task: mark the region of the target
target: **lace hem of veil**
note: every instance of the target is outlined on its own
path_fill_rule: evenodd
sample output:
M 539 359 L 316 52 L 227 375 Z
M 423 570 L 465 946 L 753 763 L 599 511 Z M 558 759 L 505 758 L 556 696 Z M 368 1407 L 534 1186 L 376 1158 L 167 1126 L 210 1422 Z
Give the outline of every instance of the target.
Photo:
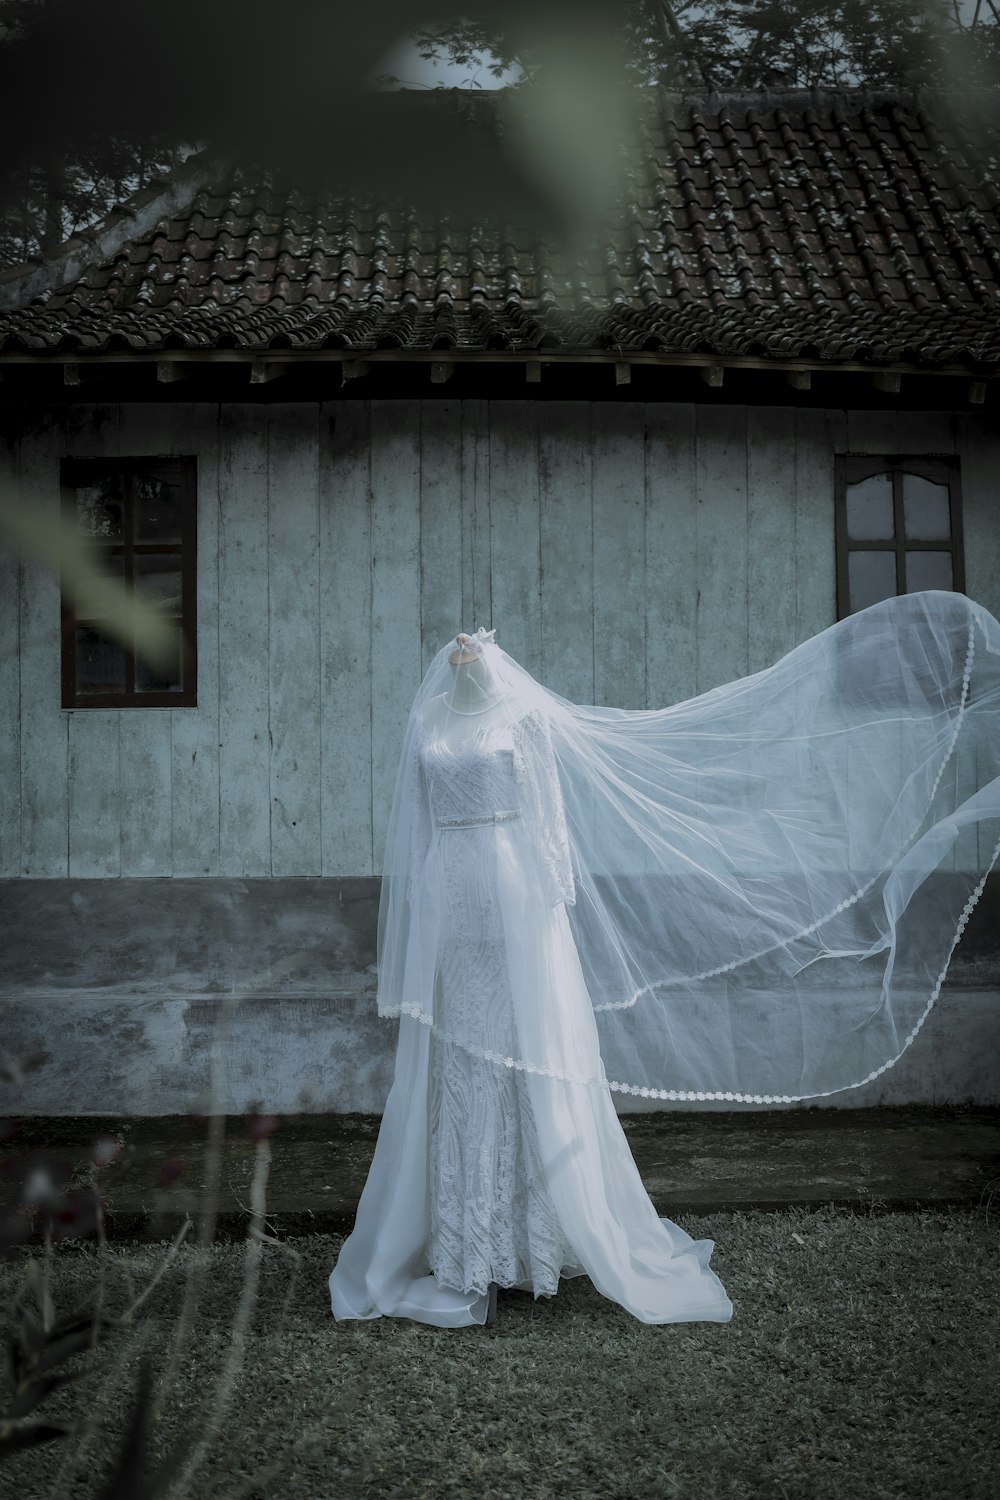
M 896 1054 L 861 1079 L 841 1085 L 837 1088 L 803 1095 L 750 1094 L 737 1091 L 709 1091 L 667 1090 L 629 1084 L 607 1079 L 602 1067 L 601 1076 L 572 1076 L 561 1071 L 482 1049 L 446 1031 L 427 1013 L 414 1004 L 405 1003 L 379 1011 L 380 1018 L 393 1019 L 405 1014 L 430 1028 L 435 1036 L 489 1062 L 579 1087 L 599 1087 L 615 1093 L 673 1101 L 718 1101 L 761 1104 L 790 1104 L 833 1095 L 860 1087 L 874 1081 L 896 1064 L 918 1035 L 937 1000 L 949 969 L 952 956 L 971 915 L 1000 856 L 1000 840 L 998 840 L 987 868 L 962 909 L 946 959 L 923 1011 Z

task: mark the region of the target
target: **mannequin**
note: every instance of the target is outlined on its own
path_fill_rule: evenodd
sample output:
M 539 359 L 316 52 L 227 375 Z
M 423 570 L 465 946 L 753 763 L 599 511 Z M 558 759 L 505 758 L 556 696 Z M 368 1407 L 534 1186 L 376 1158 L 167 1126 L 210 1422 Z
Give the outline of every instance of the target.
M 538 681 L 483 630 L 444 643 L 427 668 L 406 724 L 386 836 L 378 923 L 378 1015 L 399 1020 L 395 1073 L 356 1222 L 329 1281 L 336 1318 L 402 1316 L 448 1328 L 486 1322 L 496 1284 L 553 1296 L 562 1277 L 588 1274 L 596 1290 L 645 1323 L 729 1320 L 734 1309 L 709 1262 L 713 1247 L 655 1214 L 614 1109 L 617 1093 L 664 1101 L 767 1105 L 823 1099 L 878 1079 L 914 1044 L 947 976 L 948 961 L 1000 855 L 1000 623 L 966 595 L 929 590 L 885 600 L 832 625 L 767 668 L 687 701 L 644 711 L 572 703 Z
M 456 748 L 470 737 L 481 734 L 504 719 L 503 707 L 505 696 L 482 656 L 472 645 L 472 637 L 465 633 L 458 633 L 459 648 L 448 655 L 453 672 L 450 688 L 427 704 L 421 717 L 425 732 L 439 737 L 451 748 Z

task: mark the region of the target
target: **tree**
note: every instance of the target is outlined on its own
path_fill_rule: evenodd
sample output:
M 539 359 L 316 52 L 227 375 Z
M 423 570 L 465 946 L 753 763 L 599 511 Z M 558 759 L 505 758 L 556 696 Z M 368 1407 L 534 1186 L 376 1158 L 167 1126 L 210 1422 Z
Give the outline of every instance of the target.
M 756 90 L 773 86 L 802 88 L 858 86 L 997 87 L 1000 83 L 1000 11 L 993 0 L 855 0 L 633 0 L 622 0 L 619 9 L 630 75 L 640 85 Z M 509 23 L 509 6 L 467 20 L 439 22 L 421 28 L 416 37 L 422 56 L 467 66 L 478 57 L 491 57 L 490 71 L 496 76 L 517 65 L 529 79 L 537 75 L 538 60 L 520 48 L 516 31 Z
M 993 0 L 653 0 L 463 0 L 461 18 L 428 24 L 429 0 L 380 0 L 377 6 L 349 7 L 326 0 L 285 0 L 279 13 L 265 0 L 0 0 L 0 266 L 36 261 L 202 144 L 243 163 L 289 168 L 321 189 L 419 190 L 429 205 L 447 195 L 496 209 L 551 206 L 571 216 L 598 195 L 595 184 L 614 173 L 614 145 L 626 129 L 625 85 L 757 90 L 771 86 L 913 85 L 943 89 L 996 88 L 1000 77 L 1000 20 Z M 425 55 L 463 64 L 484 53 L 495 76 L 517 63 L 531 85 L 513 110 L 514 163 L 475 133 L 432 117 L 401 125 L 391 101 L 371 88 L 381 58 L 405 36 L 415 36 Z
M 185 158 L 185 144 L 166 131 L 128 129 L 125 120 L 119 130 L 94 130 L 72 88 L 64 96 L 76 117 L 62 119 L 52 93 L 60 72 L 59 7 L 50 0 L 0 0 L 0 128 L 5 142 L 0 160 L 0 265 L 16 265 L 41 258 L 74 233 L 106 215 L 116 205 Z M 81 73 L 88 67 L 85 48 L 77 57 Z
M 0 0 L 0 254 L 8 265 L 44 258 L 61 237 L 83 227 L 150 175 L 177 162 L 194 143 L 249 168 L 265 167 L 321 191 L 419 192 L 430 211 L 455 201 L 514 212 L 541 209 L 544 186 L 484 133 L 430 110 L 417 117 L 371 85 L 381 57 L 424 23 L 428 0 L 379 0 L 378 6 L 350 7 L 325 0 L 284 0 L 279 12 L 262 0 L 47 0 Z M 533 10 L 525 0 L 510 0 L 507 16 L 516 48 L 543 58 L 550 96 L 569 106 L 587 97 L 579 144 L 570 142 L 562 160 L 615 139 L 619 75 L 623 76 L 616 0 L 550 0 Z M 486 0 L 464 0 L 467 14 L 487 13 Z M 535 134 L 542 147 L 563 127 L 555 120 L 550 131 Z

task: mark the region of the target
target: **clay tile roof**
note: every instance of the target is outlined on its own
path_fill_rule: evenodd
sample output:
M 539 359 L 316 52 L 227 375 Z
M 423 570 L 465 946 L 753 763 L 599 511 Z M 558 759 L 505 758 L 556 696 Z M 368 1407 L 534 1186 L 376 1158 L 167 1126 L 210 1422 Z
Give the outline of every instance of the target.
M 983 368 L 1000 360 L 1000 128 L 919 96 L 853 90 L 688 97 L 652 95 L 641 124 L 642 162 L 603 238 L 567 260 L 542 229 L 422 214 L 418 206 L 322 193 L 307 197 L 196 159 L 40 268 L 0 280 L 0 354 L 235 349 L 496 350 L 519 356 L 548 350 L 683 353 L 817 361 Z

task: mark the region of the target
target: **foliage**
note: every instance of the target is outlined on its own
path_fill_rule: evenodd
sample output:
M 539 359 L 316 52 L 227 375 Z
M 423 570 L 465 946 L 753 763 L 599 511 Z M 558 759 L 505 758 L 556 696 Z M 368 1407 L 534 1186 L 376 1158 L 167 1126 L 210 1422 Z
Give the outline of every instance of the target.
M 425 56 L 467 67 L 482 56 L 495 79 L 512 67 L 535 87 L 520 121 L 522 188 L 551 199 L 558 184 L 570 183 L 559 204 L 574 216 L 595 182 L 593 156 L 620 136 L 627 113 L 619 83 L 753 91 L 772 86 L 915 85 L 953 91 L 997 87 L 1000 76 L 999 7 L 983 0 L 970 12 L 967 0 L 636 0 L 467 0 L 459 16 L 429 21 L 427 0 L 388 0 L 349 12 L 320 0 L 285 0 L 279 20 L 266 0 L 117 0 L 0 0 L 0 266 L 37 261 L 184 158 L 198 142 L 247 164 L 251 158 L 291 164 L 333 191 L 352 178 L 388 192 L 403 187 L 440 188 L 442 152 L 447 152 L 449 184 L 464 202 L 475 183 L 488 179 L 499 212 L 509 212 L 502 173 L 469 133 L 397 128 L 386 95 L 373 88 L 380 62 L 403 36 L 415 37 Z M 612 170 L 613 151 L 604 150 L 598 173 Z M 350 151 L 330 151 L 331 141 L 350 141 Z
M 337 1325 L 330 1316 L 326 1279 L 340 1249 L 340 1237 L 313 1234 L 291 1243 L 209 1245 L 103 1245 L 54 1255 L 45 1270 L 53 1304 L 75 1307 L 88 1280 L 100 1273 L 112 1336 L 87 1355 L 78 1381 L 51 1394 L 51 1424 L 87 1423 L 75 1436 L 8 1455 L 0 1470 L 11 1491 L 28 1500 L 71 1494 L 151 1500 L 168 1473 L 172 1500 L 211 1493 L 225 1500 L 241 1497 L 503 1497 L 712 1496 L 724 1500 L 766 1495 L 811 1497 L 994 1496 L 998 1452 L 992 1398 L 998 1374 L 995 1323 L 996 1232 L 979 1209 L 855 1215 L 833 1207 L 684 1219 L 689 1233 L 716 1239 L 713 1262 L 735 1302 L 731 1324 L 641 1325 L 581 1277 L 566 1281 L 552 1299 L 503 1290 L 494 1326 L 449 1331 L 393 1318 Z M 157 1282 L 140 1319 L 125 1322 L 133 1280 Z M 0 1266 L 0 1286 L 8 1296 L 28 1268 Z M 238 1340 L 234 1329 L 257 1266 L 252 1308 Z M 198 1464 L 170 1472 L 187 1445 L 198 1454 Z M 136 1411 L 148 1408 L 140 1445 Z
M 34 86 L 30 120 L 22 120 L 20 131 L 11 117 L 11 100 L 21 92 L 4 86 L 21 69 L 27 53 L 29 77 L 45 74 L 44 62 L 50 46 L 45 33 L 53 8 L 49 0 L 0 0 L 0 87 L 9 98 L 6 107 L 0 102 L 0 123 L 5 127 L 0 184 L 0 265 L 16 265 L 40 257 L 83 227 L 105 216 L 117 204 L 184 159 L 186 146 L 166 132 L 92 129 L 83 110 L 76 109 L 72 127 L 61 139 L 45 140 L 45 130 L 39 130 L 37 116 L 53 108 L 44 85 Z
M 982 8 L 964 21 L 962 7 L 940 0 L 745 0 L 619 0 L 620 22 L 631 80 L 641 85 L 757 90 L 770 87 L 918 86 L 947 89 L 960 79 L 962 87 L 1000 85 L 1000 26 L 995 8 Z M 498 79 L 510 68 L 520 68 L 527 79 L 537 78 L 539 63 L 516 24 L 512 24 L 509 5 L 467 20 L 438 21 L 420 28 L 416 40 L 422 57 L 468 66 L 479 57 L 490 57 L 489 71 Z
M 52 1493 L 66 1493 L 61 1479 L 69 1471 L 94 1464 L 86 1449 L 96 1438 L 113 1451 L 111 1468 L 104 1474 L 96 1500 L 167 1500 L 176 1485 L 187 1495 L 190 1479 L 220 1433 L 219 1417 L 231 1400 L 257 1295 L 262 1245 L 276 1246 L 294 1266 L 299 1253 L 263 1230 L 271 1137 L 280 1122 L 272 1115 L 251 1114 L 247 1127 L 256 1155 L 246 1249 L 230 1337 L 230 1358 L 200 1402 L 198 1412 L 184 1415 L 166 1457 L 154 1445 L 156 1425 L 200 1289 L 198 1270 L 186 1282 L 171 1355 L 154 1394 L 154 1366 L 146 1352 L 139 1357 L 136 1386 L 104 1403 L 100 1395 L 119 1372 L 122 1340 L 149 1327 L 137 1316 L 171 1266 L 193 1222 L 188 1216 L 139 1296 L 131 1286 L 120 1312 L 107 1308 L 106 1261 L 100 1264 L 95 1295 L 81 1299 L 76 1287 L 63 1300 L 55 1252 L 58 1241 L 81 1246 L 96 1232 L 99 1253 L 107 1254 L 103 1212 L 107 1199 L 96 1179 L 121 1154 L 122 1137 L 97 1139 L 87 1160 L 70 1174 L 70 1162 L 43 1150 L 7 1164 L 8 1185 L 19 1189 L 19 1203 L 0 1217 L 0 1286 L 5 1261 L 15 1275 L 22 1270 L 21 1285 L 1 1306 L 5 1388 L 0 1395 L 0 1469 L 5 1470 L 25 1455 L 56 1446 L 63 1464 Z M 210 1116 L 205 1165 L 206 1210 L 200 1225 L 199 1248 L 211 1245 L 217 1211 L 223 1115 Z M 89 1412 L 71 1418 L 39 1413 L 44 1404 L 50 1413 L 65 1387 L 93 1376 L 96 1359 L 99 1393 Z M 15 1084 L 48 1059 L 43 1050 L 0 1062 L 0 1076 Z M 159 1166 L 160 1193 L 184 1171 L 184 1164 L 175 1157 Z M 44 1255 L 21 1259 L 30 1224 L 44 1237 Z M 9 1146 L 19 1132 L 19 1122 L 0 1121 L 0 1138 Z M 252 1480 L 255 1485 L 273 1477 L 280 1463 L 260 1465 Z M 195 1113 L 188 1123 L 197 1130 L 207 1117 Z M 58 1301 L 72 1302 L 72 1311 L 59 1314 Z M 109 1344 L 116 1352 L 101 1365 L 101 1355 Z M 17 1486 L 20 1494 L 30 1493 L 30 1479 Z M 82 1358 L 84 1367 L 65 1368 Z

